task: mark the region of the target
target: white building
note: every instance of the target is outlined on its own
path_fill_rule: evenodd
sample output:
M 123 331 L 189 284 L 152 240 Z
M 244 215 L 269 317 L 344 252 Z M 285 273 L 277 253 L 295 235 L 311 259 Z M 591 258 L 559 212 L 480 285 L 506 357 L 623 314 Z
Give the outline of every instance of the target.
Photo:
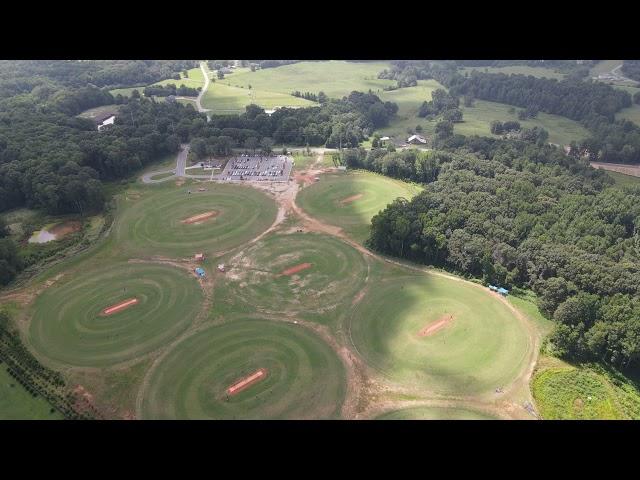
M 411 135 L 407 140 L 407 144 L 426 144 L 427 140 L 423 137 L 420 135 Z

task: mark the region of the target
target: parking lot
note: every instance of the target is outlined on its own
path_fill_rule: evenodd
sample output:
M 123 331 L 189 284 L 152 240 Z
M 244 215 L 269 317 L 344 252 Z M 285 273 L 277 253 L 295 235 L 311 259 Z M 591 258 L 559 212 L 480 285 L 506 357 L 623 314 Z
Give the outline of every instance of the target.
M 243 154 L 229 160 L 220 176 L 222 180 L 272 181 L 279 182 L 283 182 L 288 181 L 292 167 L 292 158 L 285 155 L 264 156 L 259 154 Z

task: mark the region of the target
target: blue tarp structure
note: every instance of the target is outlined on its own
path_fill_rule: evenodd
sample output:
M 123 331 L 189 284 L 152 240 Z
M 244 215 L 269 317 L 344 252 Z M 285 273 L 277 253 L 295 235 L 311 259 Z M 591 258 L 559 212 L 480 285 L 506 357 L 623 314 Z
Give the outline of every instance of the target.
M 199 277 L 204 277 L 205 275 L 205 271 L 201 267 L 197 267 L 195 270 L 195 271 Z
M 505 296 L 507 295 L 509 291 L 506 289 L 502 287 L 498 287 L 493 285 L 489 285 L 489 289 L 498 293 Z

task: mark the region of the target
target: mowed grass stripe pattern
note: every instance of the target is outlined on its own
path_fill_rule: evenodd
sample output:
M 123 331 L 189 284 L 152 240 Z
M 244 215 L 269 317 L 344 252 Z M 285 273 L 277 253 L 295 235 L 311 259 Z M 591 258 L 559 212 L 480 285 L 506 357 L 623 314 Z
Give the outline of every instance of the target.
M 409 199 L 421 191 L 420 187 L 376 174 L 362 171 L 345 173 L 329 174 L 321 176 L 321 180 L 301 190 L 297 198 L 298 205 L 309 214 L 327 223 L 340 227 L 350 236 L 359 242 L 366 240 L 369 235 L 371 218 L 398 197 Z
M 227 277 L 231 286 L 238 296 L 256 307 L 279 311 L 292 311 L 325 309 L 351 298 L 363 288 L 368 268 L 366 261 L 358 251 L 339 240 L 323 235 L 294 233 L 294 234 L 270 236 L 231 259 L 232 270 Z M 311 266 L 291 275 L 282 275 L 283 271 L 306 263 Z
M 497 419 L 496 417 L 480 412 L 472 410 L 457 408 L 423 407 L 416 407 L 390 411 L 376 417 L 376 420 L 490 420 Z
M 213 253 L 236 247 L 254 238 L 272 225 L 275 220 L 277 209 L 275 201 L 260 191 L 247 187 L 236 185 L 217 184 L 208 187 L 208 191 L 198 193 L 194 186 L 177 189 L 165 188 L 134 203 L 123 214 L 116 228 L 116 237 L 127 250 L 135 254 L 156 254 L 174 256 L 192 256 L 197 250 Z M 200 223 L 182 223 L 188 218 L 214 210 L 217 215 Z
M 411 276 L 372 283 L 369 290 L 347 321 L 351 339 L 356 349 L 366 361 L 392 379 L 407 385 L 419 384 L 438 393 L 474 394 L 486 392 L 509 384 L 522 369 L 530 348 L 526 331 L 507 307 L 480 289 L 462 282 L 432 275 L 424 276 Z M 436 322 L 447 314 L 455 318 L 445 327 L 432 335 L 421 337 L 418 332 L 426 326 Z
M 182 341 L 159 363 L 151 375 L 142 406 L 142 418 L 149 419 L 325 419 L 338 417 L 346 390 L 346 376 L 343 365 L 327 344 L 313 333 L 301 326 L 256 319 L 240 319 L 201 331 Z M 231 397 L 225 391 L 236 382 L 262 368 L 268 369 L 267 377 Z
M 39 354 L 56 363 L 65 365 L 89 367 L 106 367 L 136 358 L 167 344 L 190 326 L 201 304 L 203 296 L 196 279 L 186 272 L 173 267 L 162 265 L 121 263 L 73 276 L 69 282 L 59 284 L 46 291 L 36 300 L 35 309 L 29 332 L 29 342 Z M 102 314 L 102 310 L 130 298 L 137 298 L 137 304 L 108 316 Z

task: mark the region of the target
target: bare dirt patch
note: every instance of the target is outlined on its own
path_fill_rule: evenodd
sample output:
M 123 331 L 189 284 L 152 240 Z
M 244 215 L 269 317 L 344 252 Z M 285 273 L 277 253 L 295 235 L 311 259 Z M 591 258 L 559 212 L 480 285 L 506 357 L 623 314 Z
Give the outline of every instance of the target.
M 188 224 L 199 224 L 206 220 L 217 217 L 216 216 L 220 213 L 214 210 L 193 216 L 190 217 L 181 221 L 181 223 Z
M 226 390 L 228 395 L 234 395 L 254 384 L 266 378 L 268 372 L 266 368 L 261 368 L 252 374 L 246 377 L 235 383 Z
M 446 314 L 439 319 L 434 323 L 432 323 L 422 328 L 418 333 L 419 337 L 424 337 L 429 336 L 434 334 L 438 331 L 442 329 L 451 322 L 455 318 L 450 314 Z
M 305 263 L 307 262 L 300 264 L 290 268 L 286 269 L 281 272 L 280 276 L 289 276 L 311 267 L 312 267 L 312 263 Z
M 55 235 L 56 239 L 60 239 L 69 234 L 75 232 L 80 231 L 82 225 L 80 221 L 75 220 L 73 221 L 69 221 L 58 224 L 49 230 L 49 233 Z
M 102 313 L 104 316 L 108 316 L 130 307 L 138 303 L 138 298 L 131 298 L 117 304 L 109 307 L 103 310 Z
M 363 197 L 363 195 L 361 192 L 360 194 L 356 194 L 345 198 L 340 201 L 341 206 L 342 205 L 345 205 L 353 202 Z

